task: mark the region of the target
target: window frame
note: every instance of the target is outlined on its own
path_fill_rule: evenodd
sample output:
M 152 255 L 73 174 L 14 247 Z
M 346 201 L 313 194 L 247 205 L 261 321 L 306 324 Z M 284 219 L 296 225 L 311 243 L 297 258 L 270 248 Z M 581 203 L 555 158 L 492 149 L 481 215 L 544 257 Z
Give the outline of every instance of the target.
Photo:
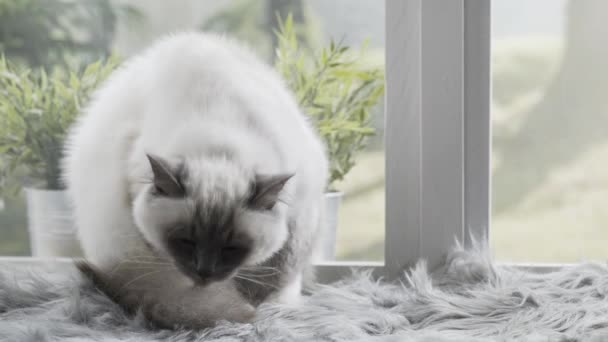
M 327 263 L 316 265 L 320 280 L 327 282 L 341 278 L 351 269 L 372 269 L 374 273 L 391 279 L 400 276 L 403 270 L 424 258 L 431 269 L 437 266 L 457 240 L 468 246 L 475 239 L 481 242 L 487 242 L 490 223 L 490 155 L 491 137 L 490 114 L 490 64 L 491 20 L 490 0 L 416 0 L 396 1 L 386 0 L 386 95 L 385 136 L 386 158 L 386 210 L 385 263 Z
M 404 270 L 422 258 L 426 259 L 431 269 L 438 265 L 457 239 L 468 246 L 473 236 L 482 242 L 487 241 L 490 220 L 490 0 L 385 0 L 386 63 L 385 132 L 386 160 L 386 191 L 385 262 L 326 262 L 316 265 L 318 280 L 327 283 L 349 275 L 353 269 L 371 269 L 374 275 L 391 279 L 400 276 Z M 42 259 L 27 257 L 10 257 L 0 261 L 25 265 L 42 263 Z M 57 263 L 67 264 L 70 259 L 56 258 Z

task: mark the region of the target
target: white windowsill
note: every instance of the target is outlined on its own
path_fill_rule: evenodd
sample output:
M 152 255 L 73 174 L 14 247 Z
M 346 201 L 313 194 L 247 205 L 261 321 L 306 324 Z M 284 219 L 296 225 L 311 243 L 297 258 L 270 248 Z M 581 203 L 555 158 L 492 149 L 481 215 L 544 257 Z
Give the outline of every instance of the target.
M 336 261 L 334 262 L 324 262 L 315 264 L 319 278 L 326 282 L 337 280 L 342 276 L 350 274 L 351 270 L 379 270 L 383 268 L 384 262 L 360 262 Z M 31 266 L 52 266 L 69 265 L 74 260 L 71 258 L 62 257 L 54 258 L 22 257 L 0 257 L 0 265 Z M 498 265 L 504 265 L 519 268 L 523 270 L 540 273 L 547 273 L 555 271 L 561 268 L 576 265 L 571 263 L 544 263 L 540 264 L 528 263 L 498 263 Z

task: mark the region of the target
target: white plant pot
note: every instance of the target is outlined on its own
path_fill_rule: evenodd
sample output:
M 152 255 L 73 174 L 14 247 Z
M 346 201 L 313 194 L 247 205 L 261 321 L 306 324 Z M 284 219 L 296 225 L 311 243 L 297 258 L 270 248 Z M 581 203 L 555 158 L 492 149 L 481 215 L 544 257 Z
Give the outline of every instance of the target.
M 318 259 L 322 261 L 334 261 L 336 258 L 336 250 L 337 234 L 339 211 L 343 196 L 343 192 L 329 192 L 325 194 L 325 210 L 323 214 L 323 221 L 321 241 L 319 249 Z
M 28 227 L 30 238 L 32 256 L 37 257 L 76 257 L 82 255 L 75 226 L 73 222 L 71 210 L 66 196 L 65 191 L 50 190 L 27 188 L 25 190 L 27 203 L 28 219 Z

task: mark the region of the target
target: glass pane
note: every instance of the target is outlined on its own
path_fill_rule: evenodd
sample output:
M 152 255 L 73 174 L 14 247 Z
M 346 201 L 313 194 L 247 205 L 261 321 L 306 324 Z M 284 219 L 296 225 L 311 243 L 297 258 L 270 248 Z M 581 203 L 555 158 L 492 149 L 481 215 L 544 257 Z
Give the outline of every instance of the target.
M 84 65 L 111 54 L 126 57 L 136 54 L 165 33 L 184 30 L 202 30 L 222 32 L 246 42 L 261 56 L 272 64 L 277 62 L 275 55 L 279 42 L 274 33 L 278 28 L 279 18 L 285 19 L 291 13 L 307 71 L 315 70 L 315 61 L 321 61 L 323 48 L 329 51 L 331 40 L 336 46 L 351 48 L 340 57 L 342 71 L 336 70 L 337 82 L 323 88 L 317 85 L 321 93 L 336 94 L 331 100 L 323 100 L 328 113 L 336 113 L 322 129 L 330 145 L 334 178 L 330 189 L 344 192 L 340 208 L 335 215 L 339 223 L 338 228 L 330 229 L 330 239 L 325 249 L 326 258 L 344 260 L 382 260 L 384 247 L 384 160 L 383 127 L 384 3 L 372 0 L 309 1 L 295 0 L 170 1 L 160 0 L 115 1 L 97 0 L 67 7 L 59 0 L 42 2 L 21 2 L 12 9 L 0 9 L 0 30 L 7 33 L 0 38 L 0 48 L 9 62 L 24 68 L 45 68 L 50 75 L 53 70 L 81 70 Z M 30 255 L 41 246 L 30 246 L 33 236 L 47 232 L 30 233 L 27 217 L 34 206 L 49 209 L 44 203 L 32 204 L 26 197 L 46 198 L 62 212 L 54 222 L 63 220 L 70 215 L 60 199 L 48 199 L 49 195 L 23 191 L 23 187 L 47 187 L 50 180 L 44 176 L 51 166 L 43 160 L 37 164 L 22 155 L 15 157 L 26 145 L 19 137 L 19 125 L 9 126 L 0 127 L 0 139 L 16 139 L 10 147 L 0 146 L 0 199 L 0 255 Z M 56 244 L 51 253 L 70 256 L 69 236 L 62 236 L 62 240 Z M 52 224 L 34 215 L 30 221 L 39 222 L 35 226 L 47 230 Z M 372 77 L 371 85 L 363 79 Z M 374 136 L 362 139 L 374 131 Z M 355 89 L 365 83 L 359 92 Z M 369 102 L 374 105 L 356 105 Z M 17 169 L 9 168 L 13 163 Z
M 607 258 L 608 230 L 608 157 L 608 48 L 606 41 L 608 30 L 608 2 L 601 0 L 570 1 L 554 0 L 494 0 L 493 5 L 492 65 L 493 105 L 493 210 L 491 242 L 497 258 L 504 261 L 531 262 L 574 262 L 583 259 Z

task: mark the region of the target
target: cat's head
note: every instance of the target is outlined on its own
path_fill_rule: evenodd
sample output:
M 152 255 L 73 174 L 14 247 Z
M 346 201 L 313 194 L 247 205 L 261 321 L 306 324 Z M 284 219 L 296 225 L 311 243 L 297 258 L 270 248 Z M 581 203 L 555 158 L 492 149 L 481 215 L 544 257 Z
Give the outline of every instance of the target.
M 280 198 L 287 182 L 294 174 L 251 175 L 225 160 L 209 162 L 181 160 L 172 162 L 157 156 L 147 155 L 153 177 L 151 183 L 138 194 L 135 200 L 133 214 L 137 225 L 144 238 L 153 248 L 169 257 L 180 270 L 195 281 L 203 283 L 225 279 L 231 276 L 242 266 L 258 264 L 267 259 L 282 247 L 288 235 L 286 205 Z

